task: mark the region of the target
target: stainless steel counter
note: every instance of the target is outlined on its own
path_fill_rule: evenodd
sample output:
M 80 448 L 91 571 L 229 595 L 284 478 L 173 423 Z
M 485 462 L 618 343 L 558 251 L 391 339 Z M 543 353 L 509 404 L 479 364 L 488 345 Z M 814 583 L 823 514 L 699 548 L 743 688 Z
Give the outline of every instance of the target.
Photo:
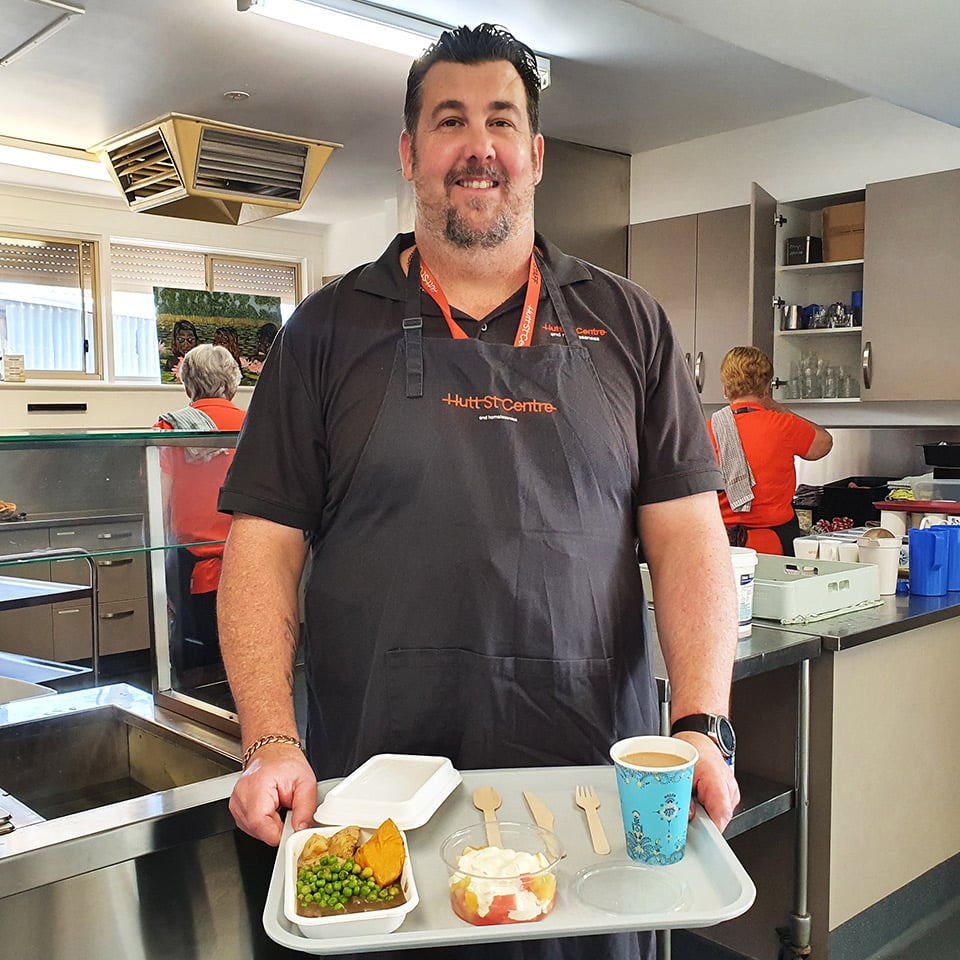
M 228 775 L 115 805 L 113 810 L 75 814 L 52 824 L 38 824 L 0 839 L 0 926 L 4 931 L 4 953 L 24 959 L 119 956 L 148 960 L 226 957 L 236 960 L 301 956 L 268 940 L 261 917 L 276 852 L 235 829 L 226 804 L 237 774 Z M 738 643 L 735 680 L 807 662 L 820 654 L 821 646 L 839 650 L 960 614 L 960 593 L 946 598 L 895 597 L 874 610 L 798 627 L 755 621 L 752 634 Z M 128 695 L 133 709 L 216 745 L 227 755 L 237 756 L 236 741 L 156 708 L 149 697 Z M 16 721 L 65 697 L 105 697 L 104 688 L 44 698 L 45 704 L 22 702 L 0 708 L 0 724 Z M 41 842 L 43 830 L 48 842 L 56 832 L 57 843 Z
M 900 594 L 884 597 L 880 606 L 807 624 L 786 626 L 776 625 L 775 629 L 782 632 L 796 631 L 806 635 L 814 634 L 821 638 L 824 650 L 840 651 L 932 624 L 960 617 L 960 592 L 949 592 L 945 596 L 933 597 Z

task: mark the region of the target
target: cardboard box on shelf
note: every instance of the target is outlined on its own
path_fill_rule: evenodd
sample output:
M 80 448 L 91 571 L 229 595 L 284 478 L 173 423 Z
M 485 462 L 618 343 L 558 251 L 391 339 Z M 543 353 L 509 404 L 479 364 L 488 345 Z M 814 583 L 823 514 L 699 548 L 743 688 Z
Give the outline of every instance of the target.
M 864 253 L 865 201 L 836 205 L 824 208 L 822 216 L 823 262 L 863 259 Z

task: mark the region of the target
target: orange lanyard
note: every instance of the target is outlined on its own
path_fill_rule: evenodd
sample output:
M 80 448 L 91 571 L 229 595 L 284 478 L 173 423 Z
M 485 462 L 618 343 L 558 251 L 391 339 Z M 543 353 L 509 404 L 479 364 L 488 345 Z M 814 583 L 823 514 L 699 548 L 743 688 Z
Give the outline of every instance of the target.
M 532 340 L 542 281 L 541 271 L 537 265 L 535 256 L 531 253 L 528 283 L 523 308 L 514 343 L 515 347 L 528 347 Z M 439 307 L 454 339 L 469 339 L 468 335 L 453 318 L 450 306 L 438 283 L 426 265 L 421 260 L 420 267 L 421 288 L 429 294 Z

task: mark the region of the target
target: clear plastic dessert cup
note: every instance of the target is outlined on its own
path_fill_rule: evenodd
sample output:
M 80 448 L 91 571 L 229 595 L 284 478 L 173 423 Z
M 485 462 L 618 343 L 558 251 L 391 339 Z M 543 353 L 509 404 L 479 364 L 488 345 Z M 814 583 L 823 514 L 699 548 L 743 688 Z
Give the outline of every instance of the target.
M 497 846 L 489 845 L 484 823 L 462 829 L 449 836 L 441 845 L 440 854 L 447 868 L 451 902 L 454 913 L 466 922 L 476 925 L 537 922 L 547 916 L 555 904 L 557 889 L 556 867 L 565 854 L 556 835 L 531 823 L 498 822 L 500 842 Z

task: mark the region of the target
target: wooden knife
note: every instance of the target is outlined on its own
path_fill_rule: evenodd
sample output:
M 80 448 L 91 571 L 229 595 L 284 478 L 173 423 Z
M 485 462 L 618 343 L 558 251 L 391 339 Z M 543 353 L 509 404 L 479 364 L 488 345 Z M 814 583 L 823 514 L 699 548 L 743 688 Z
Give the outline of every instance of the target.
M 554 821 L 554 816 L 550 810 L 541 800 L 531 793 L 524 791 L 523 796 L 530 810 L 537 825 L 546 830 L 553 831 Z

